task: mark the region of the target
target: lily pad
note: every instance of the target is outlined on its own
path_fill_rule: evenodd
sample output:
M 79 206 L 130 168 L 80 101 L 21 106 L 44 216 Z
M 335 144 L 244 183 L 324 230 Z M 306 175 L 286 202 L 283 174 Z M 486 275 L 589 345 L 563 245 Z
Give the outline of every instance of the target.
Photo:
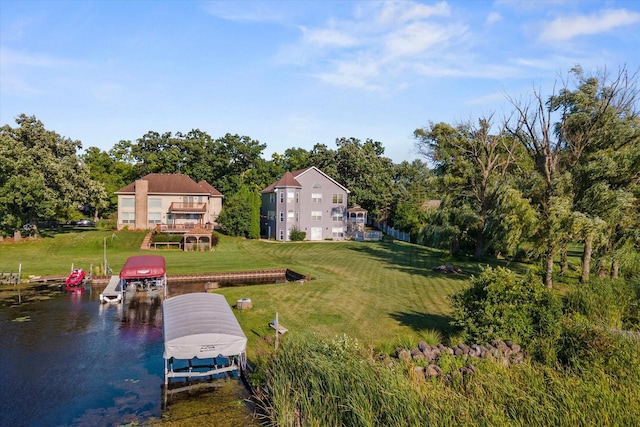
M 15 322 L 26 322 L 31 321 L 30 316 L 23 316 L 21 317 L 19 317 L 12 320 Z

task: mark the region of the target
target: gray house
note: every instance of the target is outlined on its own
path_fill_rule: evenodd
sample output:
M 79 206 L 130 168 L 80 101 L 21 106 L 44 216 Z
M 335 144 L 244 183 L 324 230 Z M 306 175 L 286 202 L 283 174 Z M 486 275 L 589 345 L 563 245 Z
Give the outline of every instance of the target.
M 306 240 L 318 241 L 327 239 L 344 240 L 346 235 L 348 218 L 347 209 L 349 190 L 315 167 L 285 173 L 281 179 L 262 190 L 261 223 L 261 234 L 265 237 L 283 241 L 289 241 L 289 234 L 294 228 L 306 233 Z

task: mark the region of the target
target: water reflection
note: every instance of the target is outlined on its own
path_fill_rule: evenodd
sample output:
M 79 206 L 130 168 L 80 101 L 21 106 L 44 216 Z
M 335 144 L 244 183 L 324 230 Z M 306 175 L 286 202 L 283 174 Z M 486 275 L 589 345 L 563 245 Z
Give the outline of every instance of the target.
M 117 425 L 138 422 L 161 415 L 161 387 L 163 379 L 162 295 L 140 293 L 127 299 L 124 304 L 102 304 L 99 300 L 100 289 L 89 287 L 68 292 L 62 287 L 48 294 L 46 299 L 30 298 L 27 304 L 0 307 L 0 359 L 4 365 L 0 384 L 0 399 L 3 408 L 0 412 L 0 425 L 23 426 L 47 425 L 62 426 Z M 205 291 L 216 285 L 209 283 L 180 283 L 168 285 L 168 296 Z

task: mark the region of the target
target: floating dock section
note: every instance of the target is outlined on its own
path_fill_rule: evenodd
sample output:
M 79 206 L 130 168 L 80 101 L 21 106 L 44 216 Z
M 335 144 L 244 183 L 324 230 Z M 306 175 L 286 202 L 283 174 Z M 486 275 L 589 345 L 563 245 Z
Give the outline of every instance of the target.
M 124 288 L 123 290 L 122 282 L 119 276 L 111 276 L 108 285 L 100 295 L 100 301 L 103 303 L 118 303 L 122 302 L 123 298 Z

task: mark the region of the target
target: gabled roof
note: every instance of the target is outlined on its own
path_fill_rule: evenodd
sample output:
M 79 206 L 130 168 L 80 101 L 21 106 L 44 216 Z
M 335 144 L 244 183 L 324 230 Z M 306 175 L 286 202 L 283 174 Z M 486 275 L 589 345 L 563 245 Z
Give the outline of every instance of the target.
M 263 190 L 262 189 L 262 193 L 266 193 L 271 192 L 277 188 L 291 187 L 298 188 L 302 188 L 301 184 L 296 180 L 294 176 L 291 172 L 287 171 L 280 180 L 275 182 Z
M 211 196 L 222 196 L 222 194 L 213 186 L 206 181 L 204 180 L 203 180 L 198 183 L 204 190 L 209 192 Z
M 328 175 L 316 167 L 315 166 L 311 166 L 311 167 L 299 170 L 292 172 L 293 176 L 297 178 L 306 173 L 312 170 L 316 171 L 325 177 L 344 190 L 345 192 L 350 193 L 350 191 L 345 187 L 336 181 Z
M 184 174 L 161 174 L 151 173 L 139 179 L 148 181 L 148 194 L 184 194 L 207 195 L 211 194 L 210 189 L 204 187 L 196 182 L 188 176 Z M 135 194 L 135 181 L 115 192 L 115 194 Z M 211 186 L 216 192 L 215 188 Z
M 340 184 L 329 176 L 313 165 L 312 167 L 307 168 L 298 170 L 291 172 L 286 172 L 284 176 L 279 180 L 262 190 L 262 193 L 267 193 L 272 192 L 275 188 L 289 187 L 293 187 L 302 188 L 302 186 L 297 180 L 297 178 L 311 170 L 315 170 L 316 171 L 329 180 L 344 190 L 345 192 L 350 193 L 350 192 L 347 188 Z

